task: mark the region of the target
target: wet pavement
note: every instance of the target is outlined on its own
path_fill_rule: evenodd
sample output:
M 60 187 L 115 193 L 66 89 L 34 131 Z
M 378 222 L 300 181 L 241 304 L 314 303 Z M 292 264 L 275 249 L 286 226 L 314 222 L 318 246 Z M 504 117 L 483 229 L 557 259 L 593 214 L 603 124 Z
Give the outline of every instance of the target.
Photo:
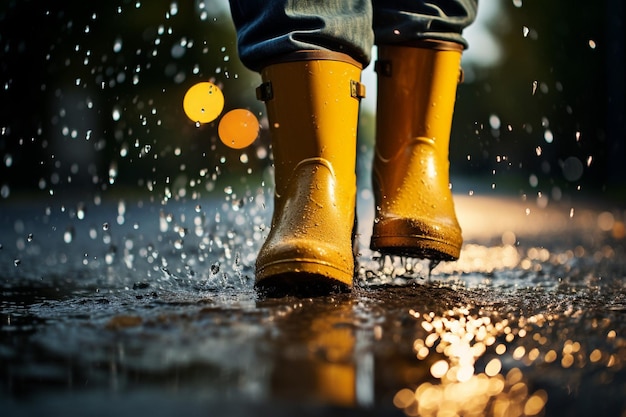
M 238 415 L 481 416 L 626 416 L 626 211 L 617 204 L 559 202 L 546 205 L 502 195 L 457 195 L 457 206 L 466 241 L 458 262 L 437 265 L 430 273 L 427 261 L 380 257 L 366 249 L 371 212 L 360 208 L 361 266 L 353 293 L 311 298 L 261 299 L 253 289 L 254 256 L 267 230 L 271 208 L 266 193 L 261 191 L 239 198 L 193 203 L 125 199 L 84 201 L 58 198 L 51 205 L 16 198 L 4 204 L 0 218 L 0 402 L 4 415 L 176 415 L 234 416 Z M 365 192 L 363 208 L 372 204 Z

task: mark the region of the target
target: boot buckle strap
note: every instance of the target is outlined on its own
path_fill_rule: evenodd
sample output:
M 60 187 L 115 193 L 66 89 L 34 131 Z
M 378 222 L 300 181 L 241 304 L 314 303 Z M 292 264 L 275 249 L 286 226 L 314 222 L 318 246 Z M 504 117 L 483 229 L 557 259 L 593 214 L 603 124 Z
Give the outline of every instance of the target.
M 374 70 L 377 74 L 389 77 L 392 75 L 392 64 L 391 60 L 377 60 L 374 65 Z
M 366 94 L 366 90 L 365 85 L 359 82 L 354 80 L 350 80 L 350 85 L 351 97 L 358 99 L 360 99 L 365 98 Z
M 263 83 L 256 88 L 256 96 L 258 100 L 266 102 L 273 98 L 273 91 L 271 82 L 268 81 Z M 365 98 L 366 94 L 366 90 L 365 86 L 361 83 L 354 80 L 350 80 L 350 91 L 351 97 L 359 99 Z
M 256 89 L 256 98 L 261 101 L 267 102 L 273 98 L 273 91 L 271 82 L 268 81 L 263 83 L 259 86 Z

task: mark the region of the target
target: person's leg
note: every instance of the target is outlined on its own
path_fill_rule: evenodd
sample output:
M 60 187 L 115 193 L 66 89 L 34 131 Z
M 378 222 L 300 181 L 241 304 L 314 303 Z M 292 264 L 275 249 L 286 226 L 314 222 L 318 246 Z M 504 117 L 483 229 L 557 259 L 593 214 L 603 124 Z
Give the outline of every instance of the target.
M 394 45 L 414 42 L 420 40 L 440 40 L 458 43 L 467 48 L 467 44 L 461 32 L 475 20 L 479 0 L 373 0 L 373 26 L 375 34 L 375 44 L 380 45 Z
M 367 64 L 373 39 L 371 24 L 371 8 L 366 2 L 338 0 L 333 6 L 332 2 L 243 1 L 230 3 L 237 29 L 241 59 L 249 67 L 260 71 L 263 82 L 257 93 L 266 104 L 271 136 L 275 173 L 274 210 L 270 232 L 258 255 L 256 265 L 256 286 L 269 292 L 304 293 L 350 288 L 353 283 L 355 260 L 353 249 L 356 195 L 356 136 L 359 101 L 365 91 L 359 82 L 362 65 Z
M 374 37 L 372 26 L 372 8 L 370 0 L 299 1 L 295 0 L 230 0 L 231 15 L 237 31 L 239 55 L 243 63 L 251 69 L 259 71 L 270 63 L 281 60 L 284 56 L 294 52 L 306 50 L 321 50 L 345 53 L 365 67 L 369 64 Z
M 460 61 L 465 44 L 461 31 L 475 19 L 477 2 L 468 0 L 460 1 L 374 1 L 374 28 L 378 50 L 377 74 L 378 90 L 375 155 L 372 172 L 376 211 L 370 247 L 382 253 L 440 260 L 453 260 L 459 257 L 462 241 L 461 230 L 456 217 L 449 182 L 449 169 L 448 154 L 451 125 L 457 86 L 461 76 Z

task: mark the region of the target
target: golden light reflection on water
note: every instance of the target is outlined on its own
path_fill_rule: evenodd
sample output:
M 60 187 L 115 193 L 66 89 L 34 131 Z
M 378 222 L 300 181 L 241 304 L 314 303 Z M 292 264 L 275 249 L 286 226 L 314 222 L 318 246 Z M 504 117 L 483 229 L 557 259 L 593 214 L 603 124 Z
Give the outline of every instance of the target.
M 506 344 L 497 344 L 498 338 L 512 339 L 526 336 L 526 329 L 515 326 L 506 319 L 495 321 L 490 317 L 471 314 L 469 308 L 454 308 L 440 315 L 420 313 L 413 310 L 409 312 L 429 334 L 423 339 L 416 339 L 412 345 L 418 360 L 425 360 L 431 356 L 430 374 L 434 380 L 422 382 L 414 389 L 405 388 L 397 392 L 394 398 L 394 405 L 404 411 L 407 416 L 482 416 L 487 415 L 501 417 L 533 416 L 541 414 L 548 399 L 547 393 L 543 390 L 531 391 L 521 370 L 515 366 L 504 374 L 502 362 L 499 357 L 507 352 Z M 512 351 L 513 359 L 519 360 L 530 355 L 522 345 Z M 497 355 L 486 362 L 482 369 L 477 369 L 477 361 L 488 352 Z M 537 358 L 539 351 L 532 352 L 532 357 Z M 522 320 L 518 324 L 525 324 Z

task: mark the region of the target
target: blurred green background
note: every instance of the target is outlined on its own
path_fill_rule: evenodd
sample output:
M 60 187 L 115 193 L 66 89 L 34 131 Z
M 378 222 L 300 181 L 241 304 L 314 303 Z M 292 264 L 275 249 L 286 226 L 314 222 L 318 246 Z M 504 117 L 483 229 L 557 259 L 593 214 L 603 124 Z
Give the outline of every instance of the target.
M 159 198 L 198 199 L 228 184 L 250 186 L 269 180 L 269 139 L 265 128 L 252 146 L 243 150 L 230 150 L 217 139 L 217 122 L 197 128 L 182 112 L 182 99 L 187 88 L 199 81 L 211 80 L 224 90 L 226 109 L 247 108 L 254 112 L 265 127 L 264 106 L 254 98 L 254 88 L 260 83 L 258 75 L 244 68 L 237 57 L 236 36 L 225 1 L 117 0 L 108 2 L 21 0 L 2 0 L 0 11 L 0 202 L 25 194 L 52 196 L 67 193 L 98 195 L 143 191 Z M 479 21 L 466 32 L 471 47 L 464 56 L 465 82 L 459 87 L 451 150 L 451 172 L 456 192 L 504 192 L 559 200 L 592 192 L 622 202 L 626 201 L 624 5 L 622 0 L 583 2 L 529 0 L 483 1 L 479 7 Z M 360 131 L 360 165 L 366 166 L 373 139 L 375 79 L 370 66 L 364 74 L 369 96 L 363 104 Z M 362 185 L 367 187 L 370 178 L 361 178 Z

